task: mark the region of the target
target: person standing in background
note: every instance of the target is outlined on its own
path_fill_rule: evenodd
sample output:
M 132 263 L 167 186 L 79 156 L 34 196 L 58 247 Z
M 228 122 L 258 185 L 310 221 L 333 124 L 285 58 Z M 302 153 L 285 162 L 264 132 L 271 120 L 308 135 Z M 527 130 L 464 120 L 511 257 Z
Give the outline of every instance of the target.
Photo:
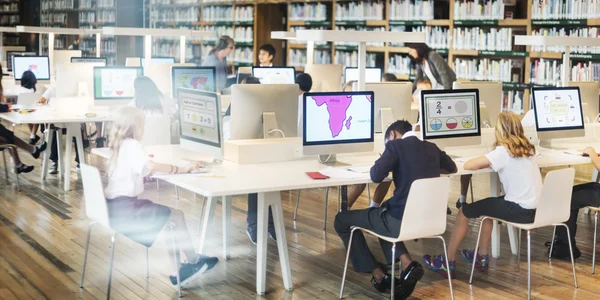
M 221 93 L 224 88 L 225 88 L 227 79 L 227 58 L 233 50 L 234 46 L 234 41 L 231 37 L 224 35 L 219 38 L 215 47 L 210 51 L 209 56 L 204 59 L 201 66 L 215 67 L 216 71 L 216 83 L 217 91 L 215 92 Z
M 452 89 L 453 82 L 456 81 L 456 75 L 444 58 L 424 43 L 407 43 L 406 45 L 409 49 L 409 56 L 416 61 L 416 77 L 414 83 L 413 90 L 415 89 L 418 82 L 424 79 L 428 79 L 431 83 L 432 89 L 436 90 L 447 89 Z

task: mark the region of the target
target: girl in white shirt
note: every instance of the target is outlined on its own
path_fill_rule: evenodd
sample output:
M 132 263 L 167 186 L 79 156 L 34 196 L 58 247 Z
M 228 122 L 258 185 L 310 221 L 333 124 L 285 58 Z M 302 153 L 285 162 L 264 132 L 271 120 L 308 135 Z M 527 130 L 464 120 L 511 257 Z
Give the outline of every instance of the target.
M 214 267 L 219 260 L 214 257 L 209 257 L 198 254 L 194 251 L 192 240 L 187 228 L 183 212 L 180 210 L 157 204 L 149 200 L 138 199 L 144 188 L 143 178 L 155 173 L 175 174 L 188 173 L 199 169 L 200 165 L 196 162 L 182 167 L 153 162 L 143 150 L 140 140 L 143 135 L 145 118 L 144 113 L 138 109 L 127 106 L 121 108 L 117 113 L 111 130 L 110 147 L 113 155 L 109 161 L 108 185 L 105 191 L 111 227 L 133 240 L 147 247 L 151 246 L 156 239 L 158 234 L 169 223 L 171 228 L 167 234 L 172 236 L 179 248 L 185 255 L 189 263 L 177 264 L 176 268 L 179 272 L 182 286 L 194 277 Z M 178 261 L 179 254 L 169 250 L 170 262 Z M 177 284 L 176 275 L 171 275 L 170 279 L 173 284 Z
M 542 188 L 542 180 L 540 171 L 535 161 L 535 148 L 524 135 L 524 131 L 518 116 L 511 112 L 505 111 L 499 114 L 495 130 L 495 150 L 483 156 L 469 160 L 464 165 L 464 170 L 475 170 L 487 168 L 491 168 L 498 173 L 505 195 L 498 197 L 491 197 L 468 204 L 464 203 L 458 213 L 448 248 L 448 259 L 451 277 L 454 277 L 455 261 L 456 252 L 467 231 L 469 219 L 487 216 L 502 219 L 510 222 L 528 224 L 534 221 L 538 198 Z M 481 226 L 481 238 L 475 267 L 479 270 L 485 271 L 489 268 L 488 248 L 491 238 L 493 223 L 492 219 L 486 219 Z M 446 276 L 447 272 L 444 256 L 440 255 L 432 256 L 426 255 L 422 257 L 426 265 L 432 270 Z M 474 250 L 463 249 L 460 254 L 467 262 L 472 263 L 474 259 Z

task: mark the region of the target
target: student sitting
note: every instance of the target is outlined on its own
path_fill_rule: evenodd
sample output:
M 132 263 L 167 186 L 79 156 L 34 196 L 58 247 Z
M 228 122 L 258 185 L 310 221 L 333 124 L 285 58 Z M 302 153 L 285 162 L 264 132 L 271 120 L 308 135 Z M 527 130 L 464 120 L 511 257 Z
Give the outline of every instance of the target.
M 415 226 L 415 224 L 402 224 L 402 219 L 410 187 L 415 180 L 426 178 L 439 177 L 442 172 L 457 172 L 456 165 L 449 156 L 432 143 L 422 141 L 414 134 L 410 122 L 403 120 L 392 123 L 385 133 L 386 143 L 384 152 L 371 169 L 370 174 L 373 182 L 382 182 L 392 171 L 394 184 L 396 188 L 392 197 L 379 208 L 370 208 L 362 210 L 354 210 L 344 211 L 337 214 L 334 225 L 337 232 L 347 249 L 353 225 L 357 226 L 385 236 L 399 236 L 400 226 Z M 379 263 L 368 248 L 365 238 L 361 231 L 355 231 L 350 252 L 350 261 L 357 272 L 372 273 L 371 283 L 380 293 L 395 288 L 396 297 L 403 300 L 411 295 L 417 283 L 424 274 L 422 266 L 417 262 L 412 260 L 403 242 L 396 244 L 396 255 L 400 258 L 403 268 L 397 287 L 391 287 L 391 278 L 384 265 Z M 392 243 L 379 240 L 388 264 L 395 262 L 397 258 L 391 258 Z
M 130 105 L 130 106 L 134 106 L 141 110 L 147 115 L 167 115 L 172 117 L 176 115 L 177 111 L 176 103 L 169 97 L 162 94 L 152 79 L 146 76 L 142 76 L 135 79 L 134 84 L 134 98 Z
M 312 88 L 312 77 L 307 73 L 301 73 L 296 76 L 296 82 L 299 86 L 298 110 L 298 120 L 297 127 L 298 137 L 302 137 L 303 133 L 303 103 L 304 93 L 309 93 Z
M 166 233 L 174 238 L 176 244 L 186 257 L 188 263 L 179 264 L 179 254 L 171 250 L 168 251 L 170 263 L 176 261 L 181 282 L 183 286 L 196 276 L 213 268 L 218 262 L 217 257 L 209 257 L 196 253 L 186 224 L 184 215 L 181 210 L 171 208 L 138 198 L 144 191 L 143 178 L 155 173 L 174 174 L 190 173 L 202 167 L 197 163 L 191 163 L 183 167 L 153 162 L 144 151 L 140 142 L 144 132 L 145 116 L 143 112 L 136 108 L 127 106 L 121 108 L 116 114 L 111 131 L 109 142 L 112 155 L 108 163 L 108 184 L 105 191 L 111 227 L 131 239 L 145 246 L 149 247 L 154 244 L 158 234 L 169 224 L 173 228 Z M 173 285 L 177 284 L 177 275 L 171 275 L 170 280 Z
M 447 270 L 444 255 L 423 255 L 423 261 L 432 270 L 446 276 L 448 272 L 454 278 L 456 252 L 467 231 L 469 219 L 478 218 L 484 216 L 499 218 L 510 222 L 526 224 L 534 221 L 538 196 L 541 194 L 542 180 L 539 168 L 534 160 L 535 148 L 525 136 L 523 128 L 517 115 L 507 110 L 499 114 L 495 130 L 495 150 L 483 156 L 469 160 L 464 165 L 464 170 L 477 170 L 491 167 L 498 175 L 504 189 L 505 195 L 498 197 L 492 197 L 468 204 L 464 203 L 459 210 L 453 229 L 448 249 L 449 270 Z M 491 237 L 493 223 L 492 219 L 486 219 L 482 225 L 478 256 L 474 258 L 474 250 L 461 249 L 461 256 L 469 263 L 476 263 L 475 267 L 481 271 L 485 271 L 489 268 L 488 248 Z
M 39 158 L 41 153 L 47 148 L 45 141 L 39 146 L 31 145 L 15 136 L 13 132 L 9 130 L 0 123 L 0 144 L 12 144 L 19 148 L 28 151 L 35 159 Z M 9 151 L 16 167 L 17 174 L 24 173 L 28 173 L 32 171 L 35 167 L 23 164 L 20 159 L 18 152 L 9 148 Z M 0 104 L 0 113 L 4 113 L 10 111 L 11 107 L 11 103 L 5 104 Z M 2 91 L 1 82 L 0 84 L 0 94 Z
M 21 82 L 21 86 L 16 89 L 16 94 L 25 94 L 36 93 L 37 91 L 36 84 L 37 86 L 37 79 L 34 73 L 28 70 L 22 74 Z M 29 144 L 34 145 L 40 140 L 40 137 L 36 134 L 38 130 L 39 126 L 38 124 L 27 124 L 30 132 Z
M 259 50 L 258 59 L 261 67 L 273 67 L 273 60 L 276 54 L 276 50 L 273 45 L 269 44 L 263 44 L 265 45 L 260 46 Z
M 389 73 L 384 73 L 382 76 L 382 82 L 397 82 L 398 80 L 396 76 L 396 75 Z

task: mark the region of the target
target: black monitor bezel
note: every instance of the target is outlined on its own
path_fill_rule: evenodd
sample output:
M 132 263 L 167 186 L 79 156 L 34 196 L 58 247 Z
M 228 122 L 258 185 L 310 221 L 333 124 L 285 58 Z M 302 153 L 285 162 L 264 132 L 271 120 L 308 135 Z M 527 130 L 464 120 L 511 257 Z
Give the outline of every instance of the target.
M 574 87 L 568 86 L 570 87 L 532 87 L 531 89 L 532 101 L 534 113 L 536 128 L 537 132 L 562 131 L 575 130 L 581 130 L 585 129 L 585 120 L 583 114 L 583 104 L 581 98 L 581 92 L 579 86 L 572 86 Z M 579 101 L 580 114 L 582 122 L 581 126 L 573 127 L 571 126 L 567 127 L 539 128 L 538 119 L 538 113 L 536 108 L 536 104 L 535 91 L 552 91 L 555 90 L 577 90 Z
M 296 72 L 295 67 L 291 67 L 279 66 L 275 67 L 259 66 L 252 66 L 252 71 L 251 75 L 252 77 L 256 77 L 254 73 L 254 70 L 257 69 L 292 69 L 293 73 L 294 82 L 290 83 L 283 83 L 286 84 L 296 84 L 295 79 L 297 75 Z M 262 81 L 261 84 L 263 84 Z
M 451 90 L 427 90 L 421 91 L 420 108 L 420 119 L 421 129 L 423 140 L 449 139 L 450 138 L 475 137 L 481 136 L 481 125 L 480 106 L 479 89 L 455 89 Z M 477 124 L 478 124 L 476 133 L 467 133 L 455 134 L 439 136 L 428 136 L 426 128 L 425 115 L 426 108 L 425 97 L 426 95 L 447 94 L 458 94 L 460 93 L 475 93 L 476 99 L 476 108 Z
M 185 69 L 212 70 L 214 86 L 213 87 L 216 93 L 217 89 L 216 67 L 200 66 L 172 66 L 171 69 L 171 87 L 172 91 L 171 92 L 173 99 L 176 99 L 177 95 L 177 90 L 180 88 L 175 88 L 174 81 L 174 76 L 175 70 L 181 69 Z
M 213 97 L 213 95 L 216 99 L 215 103 L 217 103 L 215 107 L 217 116 L 216 121 L 216 126 L 218 133 L 218 144 L 191 137 L 184 135 L 182 130 L 183 124 L 182 119 L 179 123 L 179 128 L 180 138 L 193 142 L 200 143 L 205 145 L 210 146 L 221 148 L 223 143 L 223 137 L 221 119 L 221 106 L 219 96 L 217 93 L 200 90 L 184 88 L 177 88 L 177 90 L 183 90 L 190 93 L 197 94 L 204 96 Z M 181 114 L 183 113 L 182 106 L 180 102 L 180 97 L 178 96 L 176 99 L 179 108 L 180 108 L 179 116 L 181 119 Z M 177 95 L 179 95 L 178 91 Z

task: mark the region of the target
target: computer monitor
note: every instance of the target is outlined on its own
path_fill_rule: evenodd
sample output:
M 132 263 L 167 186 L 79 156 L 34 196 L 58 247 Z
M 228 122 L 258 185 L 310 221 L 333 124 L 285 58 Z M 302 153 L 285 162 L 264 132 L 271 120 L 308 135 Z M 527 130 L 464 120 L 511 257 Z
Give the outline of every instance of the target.
M 374 123 L 376 133 L 385 132 L 390 125 L 397 120 L 407 120 L 412 123 L 416 122 L 417 114 L 411 111 L 412 89 L 413 85 L 412 82 L 387 82 L 385 83 L 368 83 L 364 86 L 366 91 L 372 91 L 377 99 L 375 103 L 375 109 L 374 113 L 375 117 Z M 353 91 L 358 91 L 358 84 L 356 83 L 353 87 Z
M 175 58 L 173 57 L 152 57 L 151 59 L 151 63 L 154 64 L 174 64 L 175 62 Z M 141 60 L 141 66 L 144 67 L 145 67 L 145 58 L 142 57 Z
M 584 121 L 579 87 L 542 87 L 538 88 L 534 87 L 532 91 L 534 111 L 536 123 L 536 130 L 538 133 L 538 139 L 546 141 L 552 139 L 579 137 L 585 136 Z
M 104 67 L 105 66 L 107 65 L 107 58 L 105 57 L 71 57 L 70 63 L 102 63 Z
M 480 111 L 482 126 L 491 128 L 495 127 L 498 116 L 502 110 L 502 104 L 504 96 L 502 82 L 484 81 L 476 82 L 478 81 L 472 81 L 468 82 L 453 82 L 453 89 L 479 89 L 480 105 L 485 105 L 487 113 L 487 120 L 484 117 L 482 111 Z M 487 121 L 488 124 L 483 123 Z
M 372 83 L 381 82 L 382 72 L 381 68 L 370 67 L 365 69 L 365 83 Z M 359 75 L 358 68 L 354 67 L 346 67 L 344 75 L 345 81 L 346 83 L 352 81 L 359 79 Z
M 87 98 L 90 106 L 94 104 L 94 67 L 104 67 L 104 62 L 98 62 L 96 63 L 75 63 L 63 64 L 56 66 L 56 78 L 55 82 L 56 90 L 56 97 L 65 98 L 76 97 Z
M 53 67 L 53 71 L 55 71 L 54 66 L 60 65 L 63 64 L 70 63 L 72 57 L 81 57 L 82 55 L 82 51 L 80 50 L 55 50 L 54 52 Z
M 216 84 L 215 80 L 216 76 L 216 71 L 215 67 L 206 67 L 184 66 L 173 66 L 171 69 L 171 86 L 173 98 L 177 99 L 177 92 L 179 88 L 186 88 L 210 92 L 216 92 Z
M 172 95 L 171 84 L 171 68 L 174 66 L 194 66 L 194 64 L 149 64 L 143 68 L 144 76 L 148 77 L 154 82 L 161 93 L 165 95 Z
M 303 98 L 303 155 L 323 155 L 343 153 L 364 152 L 372 151 L 374 147 L 374 119 L 375 97 L 373 92 L 369 91 L 351 92 L 304 93 Z
M 129 103 L 131 99 L 133 99 L 135 95 L 134 82 L 137 77 L 143 76 L 143 69 L 140 67 L 94 67 L 94 93 L 95 105 L 120 105 Z
M 599 104 L 600 86 L 598 81 L 583 81 L 581 82 L 569 82 L 568 86 L 574 87 L 577 86 L 580 90 L 580 94 L 582 102 L 582 108 L 584 116 L 584 122 L 589 123 L 594 122 L 599 113 Z
M 6 53 L 7 59 L 6 63 L 6 67 L 9 72 L 12 72 L 13 70 L 13 57 L 16 56 L 37 56 L 37 53 L 35 52 L 27 52 L 11 51 L 7 51 Z
M 236 79 L 236 83 L 239 84 L 241 84 L 244 79 L 248 77 L 252 76 L 252 67 L 239 67 L 237 71 Z
M 254 66 L 252 69 L 252 75 L 260 80 L 261 84 L 295 84 L 295 69 L 292 67 L 262 67 Z
M 199 152 L 210 156 L 219 161 L 223 159 L 223 140 L 219 97 L 217 93 L 183 88 L 178 88 L 177 95 L 180 117 L 180 144 L 182 148 Z
M 258 139 L 266 137 L 297 137 L 298 115 L 298 92 L 299 88 L 297 84 L 272 84 L 267 87 L 261 84 L 237 84 L 232 86 L 230 133 L 230 140 Z
M 339 64 L 308 64 L 305 68 L 305 72 L 311 76 L 313 84 L 310 92 L 331 92 L 340 91 L 340 85 L 342 81 L 343 66 Z
M 48 56 L 13 56 L 13 71 L 15 80 L 21 80 L 22 74 L 26 71 L 32 71 L 35 75 L 38 80 L 50 80 L 50 75 L 49 60 Z
M 1 55 L 2 55 L 0 59 L 2 61 L 8 61 L 7 56 L 7 52 L 12 51 L 20 52 L 24 52 L 26 51 L 26 47 L 24 46 L 2 46 L 1 48 L 0 46 Z
M 479 91 L 476 89 L 463 89 L 461 90 L 429 90 L 421 92 L 421 129 L 423 140 L 433 142 L 441 148 L 472 145 L 481 145 L 481 134 L 479 108 Z

